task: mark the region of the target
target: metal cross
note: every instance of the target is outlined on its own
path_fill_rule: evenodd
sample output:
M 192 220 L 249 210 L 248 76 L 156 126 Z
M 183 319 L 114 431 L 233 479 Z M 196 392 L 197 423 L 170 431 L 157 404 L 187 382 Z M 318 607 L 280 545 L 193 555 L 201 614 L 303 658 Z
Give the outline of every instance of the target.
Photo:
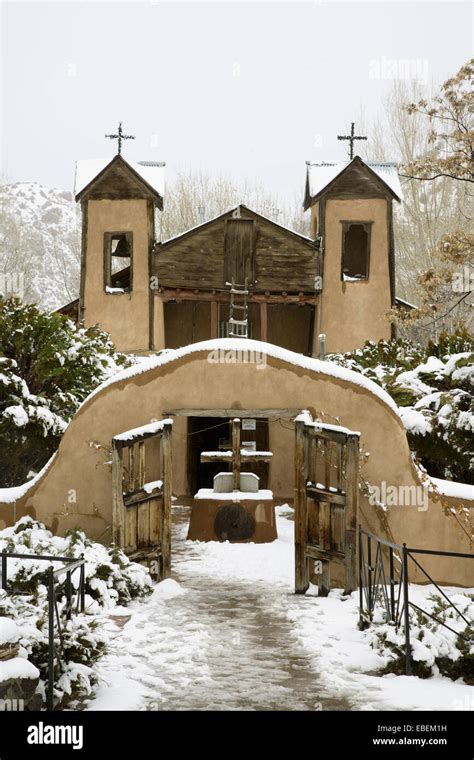
M 350 152 L 349 150 L 350 159 L 352 160 L 354 156 L 354 147 L 353 143 L 357 140 L 367 140 L 367 136 L 355 136 L 354 131 L 355 125 L 353 121 L 351 124 L 351 134 L 346 136 L 338 135 L 338 140 L 350 140 Z
M 119 122 L 118 130 L 117 134 L 106 134 L 105 137 L 111 139 L 118 140 L 118 154 L 121 155 L 122 140 L 135 139 L 135 136 L 129 135 L 124 134 L 122 130 L 122 122 Z
M 257 451 L 248 451 L 241 448 L 241 420 L 235 417 L 232 421 L 232 450 L 219 452 L 213 451 L 202 451 L 200 459 L 201 462 L 226 462 L 232 465 L 233 481 L 233 490 L 240 490 L 240 477 L 242 460 L 251 463 L 267 462 L 271 460 L 273 456 L 271 452 Z

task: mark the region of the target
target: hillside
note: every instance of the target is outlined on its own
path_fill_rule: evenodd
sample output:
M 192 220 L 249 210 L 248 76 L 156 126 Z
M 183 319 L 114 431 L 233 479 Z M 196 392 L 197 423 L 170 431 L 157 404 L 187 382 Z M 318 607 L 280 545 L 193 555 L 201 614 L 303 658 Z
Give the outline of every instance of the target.
M 35 182 L 20 182 L 0 184 L 0 291 L 9 290 L 9 278 L 16 278 L 23 273 L 24 301 L 37 303 L 42 309 L 56 309 L 77 297 L 79 282 L 80 244 L 80 215 L 71 193 L 57 189 L 51 189 Z

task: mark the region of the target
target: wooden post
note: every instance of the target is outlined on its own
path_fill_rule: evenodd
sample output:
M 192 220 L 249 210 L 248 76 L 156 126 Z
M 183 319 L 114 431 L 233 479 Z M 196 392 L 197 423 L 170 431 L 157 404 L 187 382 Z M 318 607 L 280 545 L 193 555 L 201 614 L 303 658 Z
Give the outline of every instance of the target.
M 262 342 L 267 342 L 268 334 L 268 316 L 267 303 L 268 302 L 264 301 L 260 303 L 260 338 Z
M 163 492 L 161 516 L 161 529 L 160 533 L 162 556 L 162 579 L 169 577 L 171 573 L 171 516 L 172 494 L 172 442 L 171 437 L 172 425 L 171 421 L 164 424 L 161 439 L 161 469 L 163 484 Z
M 318 596 L 322 597 L 326 597 L 329 595 L 330 587 L 330 562 L 322 560 L 321 563 L 322 567 L 321 572 L 318 579 Z
M 326 502 L 320 502 L 319 507 L 319 543 L 322 549 L 329 551 L 331 550 L 331 504 Z M 318 585 L 319 591 L 319 596 L 328 596 L 330 589 L 330 562 L 322 559 L 322 571 L 319 577 L 319 581 Z M 325 451 L 327 457 L 327 445 Z M 329 487 L 325 484 L 327 489 Z
M 141 441 L 138 445 L 139 457 L 139 476 L 138 487 L 140 488 L 144 487 L 146 475 L 145 458 L 145 441 Z
M 329 490 L 331 483 L 331 454 L 332 452 L 331 443 L 328 439 L 323 441 L 324 457 L 324 463 L 325 479 L 324 484 L 326 489 Z
M 336 487 L 338 491 L 342 491 L 343 479 L 343 458 L 344 446 L 340 443 L 336 443 Z
M 133 444 L 129 446 L 129 486 L 128 490 L 132 491 L 135 490 L 135 473 L 136 451 L 136 446 L 137 445 Z
M 295 480 L 294 507 L 295 513 L 294 517 L 295 521 L 295 593 L 304 594 L 309 586 L 309 581 L 307 573 L 306 552 L 307 528 L 307 508 L 306 485 L 305 448 L 305 438 L 304 421 L 298 419 L 295 423 Z
M 358 473 L 359 457 L 359 436 L 355 435 L 349 435 L 347 440 L 346 457 L 345 490 L 346 494 L 345 517 L 345 538 L 344 542 L 345 564 L 345 593 L 350 593 L 357 587 L 356 572 L 356 535 L 358 516 L 359 494 L 359 477 Z
M 211 318 L 210 335 L 211 339 L 218 338 L 218 305 L 217 301 L 211 301 Z
M 232 470 L 233 472 L 233 490 L 240 490 L 241 453 L 241 420 L 238 418 L 234 418 L 232 422 L 232 438 L 233 460 Z
M 121 442 L 112 439 L 112 492 L 113 514 L 113 542 L 120 548 L 124 548 L 124 514 L 123 491 L 123 473 L 122 446 Z

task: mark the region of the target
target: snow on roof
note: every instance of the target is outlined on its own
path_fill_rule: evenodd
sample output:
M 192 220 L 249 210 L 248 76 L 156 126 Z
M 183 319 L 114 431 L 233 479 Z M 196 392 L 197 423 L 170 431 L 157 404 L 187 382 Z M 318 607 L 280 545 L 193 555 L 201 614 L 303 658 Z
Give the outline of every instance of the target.
M 324 430 L 332 432 L 341 433 L 348 435 L 355 435 L 360 436 L 360 431 L 353 431 L 343 426 L 328 423 L 324 423 L 319 420 L 313 420 L 312 416 L 308 410 L 302 410 L 302 412 L 296 417 L 294 421 L 304 422 L 304 424 L 310 427 L 313 427 L 317 430 Z
M 173 424 L 173 419 L 164 419 L 155 422 L 131 429 L 114 436 L 114 440 L 124 442 L 133 440 L 144 435 L 152 435 L 162 431 L 166 424 Z
M 400 297 L 396 296 L 395 300 L 398 304 L 409 307 L 409 308 L 418 310 L 418 307 L 414 304 Z
M 171 363 L 191 354 L 202 352 L 223 352 L 234 351 L 247 356 L 263 354 L 316 373 L 333 377 L 363 388 L 377 397 L 401 419 L 399 408 L 389 394 L 373 381 L 356 372 L 329 362 L 305 356 L 271 344 L 249 339 L 224 338 L 205 341 L 188 345 L 178 349 L 165 349 L 158 354 L 147 358 L 141 362 L 119 372 L 106 380 L 88 395 L 81 407 L 106 388 L 120 382 Z M 51 466 L 56 456 L 56 452 L 32 480 L 20 486 L 0 489 L 0 503 L 14 503 L 29 492 L 33 486 L 41 480 Z M 473 486 L 431 478 L 432 485 L 446 496 L 474 500 Z
M 195 353 L 204 352 L 225 356 L 226 352 L 231 351 L 237 355 L 249 357 L 261 357 L 262 354 L 314 372 L 348 382 L 366 389 L 385 403 L 400 418 L 399 410 L 395 402 L 388 393 L 373 381 L 359 373 L 329 362 L 305 356 L 272 344 L 257 340 L 232 338 L 222 338 L 209 340 L 191 344 L 177 349 L 165 349 L 157 355 L 148 357 L 139 363 L 121 371 L 106 380 L 91 392 L 82 404 L 84 404 L 107 387 L 124 380 L 130 379 L 140 374 L 163 366 Z
M 244 500 L 268 500 L 273 499 L 273 491 L 266 489 L 262 489 L 255 492 L 232 491 L 230 492 L 216 492 L 209 488 L 200 488 L 193 498 L 199 500 L 203 499 L 205 500 L 230 501 L 235 503 Z
M 428 479 L 437 491 L 444 496 L 472 501 L 474 500 L 474 486 L 469 484 L 445 480 L 429 476 Z
M 201 456 L 211 457 L 218 459 L 232 459 L 233 455 L 233 450 L 216 450 L 212 451 L 210 450 L 208 451 L 202 451 Z M 252 458 L 265 457 L 272 458 L 274 454 L 270 451 L 258 451 L 248 450 L 241 448 L 240 453 L 241 457 L 250 459 Z
M 113 161 L 115 156 L 112 159 L 108 158 L 80 160 L 76 161 L 74 192 L 76 196 L 95 179 L 95 177 Z M 164 180 L 165 164 L 162 162 L 137 162 L 127 161 L 121 158 L 149 185 L 162 197 L 164 196 Z
M 32 487 L 41 480 L 44 475 L 50 468 L 57 452 L 55 452 L 37 474 L 27 482 L 17 486 L 0 488 L 0 503 L 13 505 L 20 499 L 27 494 Z M 16 523 L 16 516 L 14 513 L 14 519 Z
M 346 167 L 350 165 L 354 161 L 338 162 L 322 162 L 320 163 L 308 161 L 307 164 L 307 173 L 309 188 L 309 193 L 312 198 L 320 194 Z M 359 157 L 360 161 L 374 171 L 380 178 L 392 191 L 401 201 L 403 196 L 397 169 L 397 164 L 392 162 L 376 162 L 364 161 Z

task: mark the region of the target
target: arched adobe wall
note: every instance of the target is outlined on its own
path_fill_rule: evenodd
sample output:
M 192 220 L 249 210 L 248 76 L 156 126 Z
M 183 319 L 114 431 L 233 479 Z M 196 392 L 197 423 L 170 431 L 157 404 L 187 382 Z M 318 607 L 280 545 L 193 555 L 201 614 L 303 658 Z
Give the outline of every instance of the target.
M 266 365 L 251 363 L 217 363 L 209 361 L 209 353 L 216 347 L 237 349 L 242 343 L 231 339 L 198 344 L 148 360 L 149 369 L 136 374 L 129 370 L 100 387 L 82 406 L 67 429 L 54 460 L 46 472 L 15 505 L 16 518 L 28 513 L 42 520 L 58 534 L 78 525 L 91 536 L 106 543 L 110 541 L 112 515 L 110 454 L 107 449 L 114 435 L 163 416 L 164 410 L 176 408 L 240 408 L 244 409 L 293 408 L 309 409 L 313 415 L 331 422 L 337 417 L 342 425 L 361 432 L 361 450 L 371 455 L 364 459 L 363 475 L 374 486 L 384 481 L 389 485 L 420 486 L 418 476 L 412 464 L 405 432 L 392 401 L 378 387 L 354 373 L 255 341 L 244 341 L 247 348 L 266 352 Z M 455 551 L 469 551 L 467 539 L 453 519 L 446 517 L 441 506 L 430 499 L 426 512 L 415 507 L 393 507 L 388 516 L 394 540 L 413 546 Z M 291 496 L 293 465 L 293 435 L 282 428 L 287 446 L 278 450 L 278 467 L 274 467 L 275 496 Z M 184 427 L 181 421 L 177 426 L 173 442 L 174 483 L 179 481 L 186 467 Z M 443 563 L 443 580 L 472 586 L 474 580 L 452 560 Z M 375 509 L 362 498 L 363 522 L 379 535 L 385 535 Z M 0 504 L 0 519 L 11 525 L 13 518 L 12 504 Z M 436 576 L 437 563 L 427 561 L 427 565 Z

